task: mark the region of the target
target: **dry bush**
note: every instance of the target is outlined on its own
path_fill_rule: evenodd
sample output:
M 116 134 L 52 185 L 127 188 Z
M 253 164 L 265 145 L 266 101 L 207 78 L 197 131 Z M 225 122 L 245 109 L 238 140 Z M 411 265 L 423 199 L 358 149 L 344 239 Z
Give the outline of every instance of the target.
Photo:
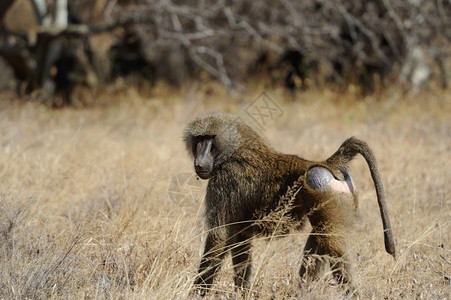
M 172 178 L 178 174 L 194 171 L 181 140 L 184 125 L 198 113 L 213 110 L 227 111 L 243 115 L 241 107 L 249 104 L 253 99 L 245 103 L 227 102 L 228 98 L 223 90 L 210 89 L 208 93 L 198 92 L 179 94 L 161 92 L 150 99 L 141 99 L 131 90 L 117 97 L 114 105 L 81 110 L 72 109 L 52 110 L 33 103 L 19 104 L 3 99 L 0 103 L 0 277 L 0 298 L 127 298 L 178 299 L 188 297 L 200 258 L 204 238 L 201 199 L 189 206 L 178 206 L 168 197 L 168 187 Z M 367 141 L 374 148 L 386 187 L 388 204 L 398 251 L 398 262 L 384 251 L 382 229 L 374 189 L 365 163 L 360 158 L 351 166 L 360 198 L 359 216 L 351 246 L 356 261 L 362 298 L 385 299 L 445 299 L 449 297 L 451 269 L 450 232 L 451 207 L 448 184 L 451 178 L 449 160 L 451 125 L 450 94 L 424 94 L 400 99 L 395 93 L 383 100 L 366 99 L 356 101 L 350 96 L 312 92 L 302 94 L 302 100 L 292 103 L 284 102 L 281 91 L 270 91 L 270 95 L 284 111 L 283 115 L 265 128 L 264 135 L 278 149 L 313 159 L 327 158 L 347 136 L 355 135 Z M 327 274 L 319 280 L 299 285 L 298 274 L 303 245 L 309 229 L 303 232 L 293 232 L 282 238 L 268 238 L 255 241 L 252 294 L 256 298 L 289 298 L 326 299 L 343 298 L 342 291 Z M 227 259 L 209 297 L 234 298 L 230 257 Z
M 281 85 L 293 90 L 331 84 L 343 90 L 349 87 L 360 90 L 363 95 L 375 92 L 394 82 L 402 83 L 406 90 L 441 86 L 446 89 L 449 80 L 451 24 L 451 6 L 449 1 L 436 0 L 397 1 L 393 0 L 352 2 L 343 0 L 330 1 L 320 0 L 294 1 L 194 1 L 190 0 L 168 1 L 133 0 L 110 1 L 100 0 L 4 0 L 0 5 L 0 63 L 7 72 L 1 76 L 4 88 L 15 85 L 21 95 L 37 94 L 39 100 L 55 106 L 88 104 L 96 98 L 86 100 L 92 90 L 102 89 L 104 84 L 121 86 L 125 84 L 143 87 L 162 81 L 178 87 L 212 78 L 226 86 L 232 94 L 245 91 L 248 83 L 255 79 L 264 81 L 271 87 Z

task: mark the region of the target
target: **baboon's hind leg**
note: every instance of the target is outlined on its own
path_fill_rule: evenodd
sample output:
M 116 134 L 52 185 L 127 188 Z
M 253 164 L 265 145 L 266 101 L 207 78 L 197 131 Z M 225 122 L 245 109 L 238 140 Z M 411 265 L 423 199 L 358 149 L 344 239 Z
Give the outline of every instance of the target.
M 315 233 L 312 231 L 308 238 L 305 246 L 303 252 L 303 256 L 301 264 L 300 272 L 299 273 L 301 278 L 305 280 L 309 279 L 317 279 L 324 269 L 324 261 L 320 257 L 318 253 L 319 246 L 316 240 Z
M 356 200 L 352 180 L 348 174 L 344 174 L 344 180 L 340 181 L 334 178 L 333 174 L 327 169 L 321 166 L 310 169 L 307 173 L 305 181 L 307 197 L 311 204 L 311 208 L 308 214 L 309 219 L 313 229 L 306 243 L 300 273 L 301 277 L 314 279 L 318 277 L 323 270 L 327 263 L 330 267 L 333 274 L 338 283 L 352 285 L 354 281 L 354 272 L 347 246 L 348 237 L 353 225 L 355 217 Z
M 329 265 L 332 273 L 337 283 L 353 285 L 355 280 L 355 274 L 351 259 L 348 253 L 345 240 L 339 232 L 330 232 L 324 231 L 320 232 L 314 229 L 311 233 L 304 248 L 300 271 L 299 270 L 300 277 L 304 280 L 314 280 L 319 278 L 324 272 L 327 265 Z

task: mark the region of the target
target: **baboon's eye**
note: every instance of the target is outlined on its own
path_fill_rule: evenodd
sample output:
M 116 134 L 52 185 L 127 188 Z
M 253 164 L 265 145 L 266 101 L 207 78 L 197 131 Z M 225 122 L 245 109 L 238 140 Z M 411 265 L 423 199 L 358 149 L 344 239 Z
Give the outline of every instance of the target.
M 194 139 L 192 145 L 192 152 L 195 156 L 197 153 L 197 146 L 201 140 L 197 137 L 195 138 Z
M 213 138 L 213 142 L 212 142 L 210 151 L 213 155 L 214 156 L 216 157 L 220 152 L 220 151 L 214 139 Z
M 215 154 L 213 153 L 217 152 L 217 148 L 215 142 L 215 136 L 213 135 L 209 136 L 204 137 L 209 140 L 211 140 L 210 153 Z

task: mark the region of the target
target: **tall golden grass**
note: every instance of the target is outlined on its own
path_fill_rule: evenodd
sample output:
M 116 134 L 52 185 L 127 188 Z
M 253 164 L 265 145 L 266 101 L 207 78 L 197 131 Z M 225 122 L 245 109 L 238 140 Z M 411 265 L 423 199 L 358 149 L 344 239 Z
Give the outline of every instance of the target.
M 82 109 L 69 108 L 53 110 L 38 104 L 10 100 L 7 95 L 0 95 L 0 299 L 46 298 L 181 299 L 188 297 L 200 258 L 204 240 L 202 196 L 180 206 L 169 197 L 169 184 L 178 174 L 194 172 L 181 139 L 185 124 L 199 113 L 210 111 L 227 111 L 245 117 L 244 109 L 262 92 L 256 89 L 248 98 L 233 102 L 221 89 L 211 88 L 206 91 L 166 92 L 161 90 L 150 97 L 141 97 L 132 89 L 111 97 L 111 104 Z M 360 197 L 359 217 L 353 232 L 351 246 L 359 278 L 359 294 L 365 299 L 448 299 L 451 291 L 451 254 L 450 241 L 451 201 L 450 196 L 451 94 L 441 92 L 402 96 L 393 91 L 382 98 L 355 99 L 353 95 L 338 95 L 329 91 L 303 93 L 288 101 L 280 90 L 266 91 L 284 113 L 264 126 L 263 135 L 278 150 L 312 159 L 326 159 L 348 136 L 356 136 L 368 142 L 375 151 L 386 188 L 388 202 L 398 253 L 397 262 L 384 251 L 382 228 L 374 190 L 366 165 L 361 157 L 352 163 L 352 172 Z M 303 298 L 308 299 L 331 299 L 343 297 L 342 291 L 327 274 L 319 280 L 301 286 L 298 277 L 302 249 L 309 229 L 302 232 L 293 232 L 281 239 L 255 240 L 251 297 L 265 299 Z M 234 298 L 231 260 L 227 258 L 208 298 Z

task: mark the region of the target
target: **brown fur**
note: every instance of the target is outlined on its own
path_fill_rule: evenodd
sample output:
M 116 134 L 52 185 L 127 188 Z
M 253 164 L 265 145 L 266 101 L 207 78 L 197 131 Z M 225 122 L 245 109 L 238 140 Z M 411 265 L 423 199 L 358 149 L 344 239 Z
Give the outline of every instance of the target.
M 250 247 L 251 238 L 263 232 L 261 220 L 278 211 L 286 203 L 287 193 L 291 195 L 288 209 L 282 212 L 283 216 L 288 216 L 300 226 L 307 215 L 313 229 L 306 243 L 300 274 L 304 278 L 315 278 L 321 270 L 326 257 L 334 258 L 337 263 L 331 263 L 336 279 L 340 282 L 353 284 L 353 271 L 346 247 L 346 238 L 354 222 L 357 199 L 355 194 L 337 192 L 325 189 L 313 189 L 305 182 L 310 169 L 317 166 L 326 168 L 339 180 L 344 180 L 348 170 L 348 163 L 358 152 L 364 156 L 369 166 L 376 189 L 384 227 L 386 250 L 394 256 L 394 244 L 386 206 L 384 192 L 374 156 L 367 144 L 355 138 L 348 139 L 342 145 L 330 158 L 322 162 L 309 161 L 294 155 L 281 154 L 270 147 L 252 128 L 236 117 L 228 114 L 213 113 L 198 117 L 187 126 L 184 138 L 188 151 L 196 158 L 196 143 L 204 138 L 214 142 L 211 152 L 215 158 L 208 174 L 209 181 L 206 194 L 206 223 L 208 231 L 204 252 L 195 284 L 202 295 L 209 288 L 225 254 L 231 251 L 235 273 L 235 284 L 239 287 L 246 287 L 249 281 L 251 268 Z M 296 184 L 296 191 L 289 188 Z M 196 165 L 196 170 L 203 169 Z

